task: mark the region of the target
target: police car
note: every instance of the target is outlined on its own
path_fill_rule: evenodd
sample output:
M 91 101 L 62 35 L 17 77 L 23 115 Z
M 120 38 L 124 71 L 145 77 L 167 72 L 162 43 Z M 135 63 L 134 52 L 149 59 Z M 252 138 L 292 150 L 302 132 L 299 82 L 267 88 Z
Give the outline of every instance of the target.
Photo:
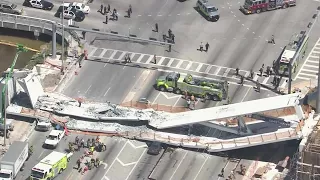
M 81 11 L 86 14 L 89 14 L 90 10 L 90 7 L 89 6 L 82 3 L 72 2 L 74 3 L 64 3 L 63 6 L 73 8 L 77 10 L 77 11 Z
M 74 8 L 70 7 L 60 6 L 57 11 L 55 15 L 56 17 L 60 17 L 60 18 L 64 17 L 66 19 L 71 19 L 79 22 L 84 20 L 85 18 L 85 14 L 81 11 L 79 11 Z
M 198 0 L 196 4 L 196 6 L 197 10 L 201 12 L 206 18 L 207 19 L 211 21 L 218 21 L 220 17 L 220 15 L 218 11 L 218 8 L 213 5 L 212 4 L 207 1 L 209 0 Z
M 43 0 L 25 0 L 23 4 L 23 6 L 38 8 L 39 9 L 50 10 L 54 7 L 53 3 Z

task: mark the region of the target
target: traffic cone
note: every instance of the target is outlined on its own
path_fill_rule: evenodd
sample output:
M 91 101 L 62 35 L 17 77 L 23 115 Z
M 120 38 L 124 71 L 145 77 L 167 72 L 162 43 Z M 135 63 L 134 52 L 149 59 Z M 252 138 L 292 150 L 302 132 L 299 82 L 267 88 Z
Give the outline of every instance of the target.
M 87 50 L 84 50 L 85 61 L 86 60 L 88 60 L 88 57 Z

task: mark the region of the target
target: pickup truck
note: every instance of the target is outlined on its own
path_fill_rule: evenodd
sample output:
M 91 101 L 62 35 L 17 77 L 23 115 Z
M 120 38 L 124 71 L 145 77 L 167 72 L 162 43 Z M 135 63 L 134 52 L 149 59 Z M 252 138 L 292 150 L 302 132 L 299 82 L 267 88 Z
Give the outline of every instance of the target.
M 59 143 L 64 136 L 65 135 L 65 131 L 63 130 L 52 130 L 47 138 L 44 143 L 45 146 L 51 148 L 56 148 Z
M 37 121 L 36 125 L 35 130 L 40 131 L 46 131 L 50 130 L 50 129 L 52 126 L 51 122 L 49 121 L 51 120 L 45 119 L 40 118 L 38 119 L 37 120 Z
M 16 176 L 20 170 L 23 170 L 24 164 L 28 157 L 28 142 L 16 141 L 14 141 L 10 146 L 8 150 L 3 157 L 0 162 L 0 179 L 3 180 L 13 180 Z

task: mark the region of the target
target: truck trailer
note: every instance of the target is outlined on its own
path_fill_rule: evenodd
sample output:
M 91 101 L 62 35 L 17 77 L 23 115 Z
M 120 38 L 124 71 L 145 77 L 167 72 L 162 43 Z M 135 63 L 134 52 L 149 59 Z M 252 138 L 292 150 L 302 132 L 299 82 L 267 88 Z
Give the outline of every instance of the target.
M 245 15 L 257 13 L 258 14 L 262 12 L 283 8 L 284 9 L 296 5 L 296 0 L 245 0 L 244 5 L 242 6 L 240 6 L 240 12 L 241 10 Z
M 10 180 L 14 179 L 17 175 L 19 171 L 23 169 L 24 164 L 28 157 L 28 142 L 16 141 L 14 141 L 10 146 L 8 150 L 3 157 L 0 162 L 0 179 L 5 180 Z
M 158 90 L 163 91 L 173 92 L 177 94 L 187 93 L 190 95 L 194 95 L 205 99 L 217 101 L 220 101 L 227 98 L 228 94 L 228 82 L 226 81 L 210 80 L 202 78 L 194 77 L 190 74 L 188 74 L 185 76 L 180 75 L 180 73 L 179 73 L 174 72 L 170 73 L 166 76 L 160 76 L 156 81 L 156 86 Z

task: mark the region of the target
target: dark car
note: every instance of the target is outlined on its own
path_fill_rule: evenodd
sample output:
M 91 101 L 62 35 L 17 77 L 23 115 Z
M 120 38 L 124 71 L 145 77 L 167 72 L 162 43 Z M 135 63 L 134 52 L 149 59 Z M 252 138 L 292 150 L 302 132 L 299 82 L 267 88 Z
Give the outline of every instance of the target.
M 56 17 L 58 17 L 62 18 L 63 15 L 65 19 L 72 19 L 79 22 L 84 20 L 85 19 L 85 15 L 82 11 L 78 11 L 74 8 L 67 7 L 63 6 L 60 6 L 55 14 Z M 65 11 L 64 12 L 64 13 L 61 12 Z
M 148 147 L 148 149 L 147 153 L 151 155 L 158 155 L 160 152 L 162 148 L 162 144 L 159 142 L 153 141 L 155 142 L 150 143 L 152 144 Z
M 50 1 L 40 0 L 25 0 L 23 4 L 23 6 L 38 8 L 39 9 L 50 10 L 54 7 L 53 3 L 49 2 Z
M 20 15 L 22 14 L 22 10 L 17 8 L 17 5 L 10 2 L 4 1 L 0 1 L 0 12 L 5 13 L 15 14 Z

